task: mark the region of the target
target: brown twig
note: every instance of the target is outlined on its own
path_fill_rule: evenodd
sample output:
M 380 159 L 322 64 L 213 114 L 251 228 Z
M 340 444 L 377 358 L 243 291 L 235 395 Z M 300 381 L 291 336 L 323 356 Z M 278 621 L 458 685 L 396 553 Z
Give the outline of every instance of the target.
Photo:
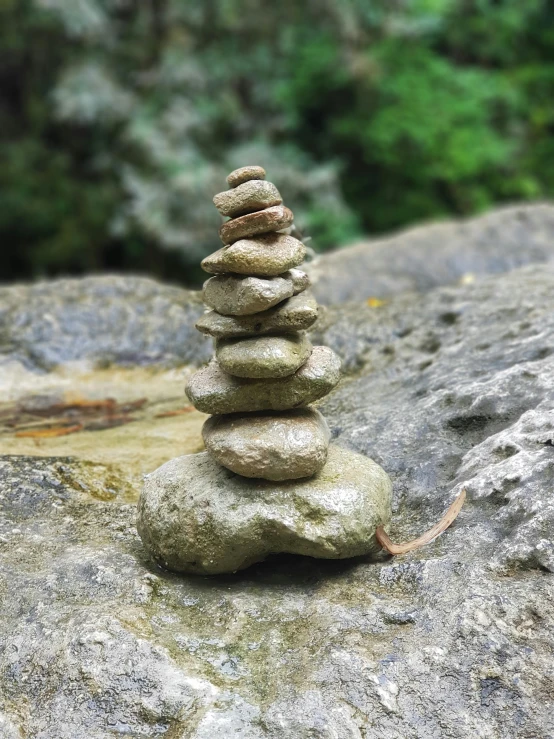
M 417 539 L 401 544 L 394 544 L 384 530 L 383 526 L 379 526 L 376 531 L 376 537 L 382 548 L 391 554 L 395 555 L 407 553 L 423 546 L 431 541 L 451 525 L 456 518 L 462 507 L 466 496 L 466 492 L 464 488 L 457 497 L 437 524 Z

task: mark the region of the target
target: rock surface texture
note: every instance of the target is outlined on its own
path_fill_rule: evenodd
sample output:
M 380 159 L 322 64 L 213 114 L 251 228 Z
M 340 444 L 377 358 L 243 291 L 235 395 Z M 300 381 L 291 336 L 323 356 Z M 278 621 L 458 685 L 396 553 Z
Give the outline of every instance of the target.
M 531 263 L 554 262 L 554 203 L 505 207 L 471 219 L 422 225 L 385 238 L 367 240 L 321 256 L 308 266 L 316 296 L 321 303 L 328 305 L 374 297 L 380 298 L 408 291 L 426 292 L 437 286 L 477 281 L 491 274 L 500 274 Z
M 113 739 L 117 737 L 290 739 L 547 739 L 554 736 L 554 384 L 554 266 L 541 263 L 486 277 L 477 282 L 394 296 L 378 308 L 358 302 L 327 309 L 314 328 L 312 342 L 325 341 L 342 357 L 347 374 L 322 407 L 334 440 L 329 456 L 338 447 L 370 455 L 390 473 L 394 485 L 392 538 L 401 542 L 418 535 L 434 522 L 463 485 L 469 495 L 456 523 L 431 545 L 403 556 L 332 560 L 290 555 L 271 558 L 233 575 L 206 578 L 172 574 L 151 564 L 134 526 L 140 484 L 128 472 L 128 448 L 112 442 L 112 458 L 98 462 L 99 440 L 112 438 L 113 429 L 35 441 L 18 437 L 0 420 L 0 736 L 10 739 Z M 166 364 L 207 358 L 201 339 L 185 333 L 192 314 L 201 312 L 198 295 L 134 278 L 89 278 L 0 290 L 0 344 L 5 358 L 20 358 L 38 384 L 58 376 L 48 366 L 106 358 L 166 373 Z M 537 237 L 502 224 L 499 213 L 494 240 L 506 229 L 506 249 L 519 236 L 520 260 L 533 260 L 526 247 Z M 140 449 L 152 421 L 121 426 Z M 284 387 L 307 388 L 294 374 L 258 400 L 278 398 Z M 76 458 L 79 437 L 88 437 L 87 460 Z M 194 413 L 175 417 L 177 435 Z M 223 479 L 233 486 L 234 474 L 218 467 Z M 87 329 L 93 316 L 98 319 L 98 335 Z M 244 379 L 230 384 L 239 399 Z M 167 433 L 159 430 L 160 446 L 167 451 Z M 68 457 L 54 452 L 63 441 Z M 276 484 L 249 480 L 249 486 Z M 73 377 L 68 364 L 63 383 Z
M 278 551 L 332 559 L 353 557 L 378 551 L 379 546 L 375 538 L 376 527 L 390 520 L 391 482 L 382 468 L 364 456 L 333 445 L 330 450 L 328 461 L 319 473 L 303 480 L 287 482 L 243 478 L 222 467 L 207 453 L 183 456 L 170 461 L 148 476 L 145 484 L 146 492 L 140 499 L 139 531 L 158 562 L 168 569 L 201 574 L 213 574 L 237 571 L 262 560 L 270 553 Z

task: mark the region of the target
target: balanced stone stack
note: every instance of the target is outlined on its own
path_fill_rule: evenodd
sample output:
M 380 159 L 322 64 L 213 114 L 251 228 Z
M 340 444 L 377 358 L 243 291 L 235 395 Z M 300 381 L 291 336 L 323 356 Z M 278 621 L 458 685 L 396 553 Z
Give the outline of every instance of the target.
M 223 466 L 242 476 L 279 481 L 310 477 L 320 471 L 326 462 L 330 436 L 324 417 L 309 404 L 330 392 L 340 378 L 340 360 L 329 347 L 311 345 L 306 330 L 317 320 L 318 306 L 309 288 L 309 278 L 298 267 L 305 259 L 305 246 L 290 234 L 294 214 L 284 205 L 276 186 L 265 180 L 265 172 L 261 167 L 251 166 L 235 170 L 226 178 L 231 189 L 214 196 L 214 203 L 222 215 L 231 218 L 220 227 L 220 236 L 225 246 L 202 261 L 202 268 L 213 276 L 204 283 L 203 297 L 210 310 L 196 323 L 198 330 L 215 338 L 215 359 L 192 377 L 185 391 L 196 408 L 211 415 L 204 425 L 203 436 L 207 451 Z
M 375 528 L 389 523 L 391 515 L 391 482 L 383 469 L 369 458 L 329 442 L 329 430 L 323 417 L 311 404 L 329 393 L 340 378 L 340 361 L 331 349 L 321 346 L 313 347 L 306 332 L 317 319 L 317 309 L 306 274 L 298 269 L 305 257 L 304 245 L 290 234 L 293 216 L 261 167 L 244 167 L 228 175 L 229 190 L 213 198 L 220 213 L 231 218 L 219 229 L 224 247 L 204 260 L 201 266 L 213 276 L 204 284 L 204 299 L 210 309 L 196 324 L 199 330 L 215 339 L 215 358 L 191 378 L 186 393 L 197 409 L 211 415 L 202 428 L 207 451 L 172 459 L 146 477 L 138 507 L 137 529 L 148 552 L 164 568 L 186 573 L 213 574 L 238 571 L 273 554 L 284 552 L 333 559 L 370 554 L 380 549 Z

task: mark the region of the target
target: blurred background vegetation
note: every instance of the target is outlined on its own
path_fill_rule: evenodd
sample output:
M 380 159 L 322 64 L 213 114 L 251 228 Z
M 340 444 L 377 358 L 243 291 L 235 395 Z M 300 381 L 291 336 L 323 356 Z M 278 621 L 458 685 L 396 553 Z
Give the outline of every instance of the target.
M 202 256 L 218 248 L 217 228 L 221 222 L 210 198 L 224 188 L 227 171 L 247 163 L 263 164 L 318 251 L 340 245 L 364 233 L 375 234 L 427 218 L 476 213 L 498 202 L 554 196 L 554 4 L 546 0 L 161 0 L 0 0 L 0 156 L 0 280 L 117 269 L 144 272 L 189 284 L 199 278 L 197 264 Z

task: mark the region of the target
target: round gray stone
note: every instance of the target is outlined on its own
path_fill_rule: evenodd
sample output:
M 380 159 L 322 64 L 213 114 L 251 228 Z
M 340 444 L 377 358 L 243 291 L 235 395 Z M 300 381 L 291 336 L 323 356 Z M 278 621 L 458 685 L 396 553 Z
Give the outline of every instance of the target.
M 219 230 L 220 237 L 224 244 L 231 244 L 240 239 L 247 237 L 280 230 L 288 227 L 292 224 L 294 216 L 291 210 L 282 205 L 277 205 L 266 209 L 244 215 L 228 221 L 221 226 Z
M 196 323 L 196 327 L 200 332 L 217 338 L 230 337 L 243 337 L 271 333 L 285 333 L 307 329 L 314 324 L 318 316 L 318 305 L 312 293 L 307 290 L 285 300 L 267 311 L 247 316 L 224 316 L 212 310 L 202 315 Z
M 260 414 L 235 414 L 211 416 L 204 424 L 202 434 L 207 451 L 221 464 L 235 473 L 251 478 L 259 478 L 277 481 L 310 477 L 322 468 L 326 460 L 330 437 L 329 429 L 323 416 L 315 409 L 309 407 L 279 412 L 268 411 Z
M 272 410 L 282 410 L 302 406 L 315 401 L 327 395 L 339 382 L 341 369 L 341 360 L 330 348 L 323 346 L 315 346 L 309 359 L 291 376 L 279 379 L 250 379 L 234 377 L 223 371 L 215 359 L 192 376 L 186 388 L 186 393 L 191 402 L 199 411 L 210 414 L 218 414 Z
M 234 572 L 264 559 L 271 553 L 291 553 L 329 559 L 341 559 L 370 554 L 380 549 L 375 537 L 375 529 L 390 522 L 392 485 L 385 471 L 371 459 L 331 444 L 327 462 L 320 472 L 312 478 L 278 483 L 238 476 L 217 463 L 207 452 L 175 458 L 147 476 L 138 507 L 137 527 L 145 548 L 160 565 L 173 571 L 203 574 Z
M 306 250 L 301 241 L 289 235 L 274 233 L 262 235 L 251 239 L 242 239 L 217 251 L 204 259 L 201 264 L 204 271 L 214 274 L 231 273 L 259 276 L 276 276 L 301 264 L 305 258 Z
M 234 188 L 243 183 L 250 180 L 264 180 L 266 176 L 266 173 L 263 167 L 255 165 L 248 165 L 232 171 L 226 178 L 229 186 Z
M 295 281 L 287 273 L 286 277 L 261 278 L 249 276 L 221 275 L 214 276 L 205 282 L 203 288 L 203 299 L 205 303 L 222 315 L 248 315 L 264 311 L 293 295 L 295 291 Z
M 239 185 L 233 189 L 222 192 L 213 197 L 213 201 L 216 207 L 223 216 L 229 216 L 233 217 L 281 204 L 282 200 L 281 195 L 273 183 L 262 180 L 249 180 Z
M 312 353 L 313 347 L 306 334 L 300 333 L 261 336 L 241 339 L 216 339 L 216 357 L 219 364 L 224 371 L 234 376 L 245 378 L 282 378 L 293 374 L 305 363 Z

